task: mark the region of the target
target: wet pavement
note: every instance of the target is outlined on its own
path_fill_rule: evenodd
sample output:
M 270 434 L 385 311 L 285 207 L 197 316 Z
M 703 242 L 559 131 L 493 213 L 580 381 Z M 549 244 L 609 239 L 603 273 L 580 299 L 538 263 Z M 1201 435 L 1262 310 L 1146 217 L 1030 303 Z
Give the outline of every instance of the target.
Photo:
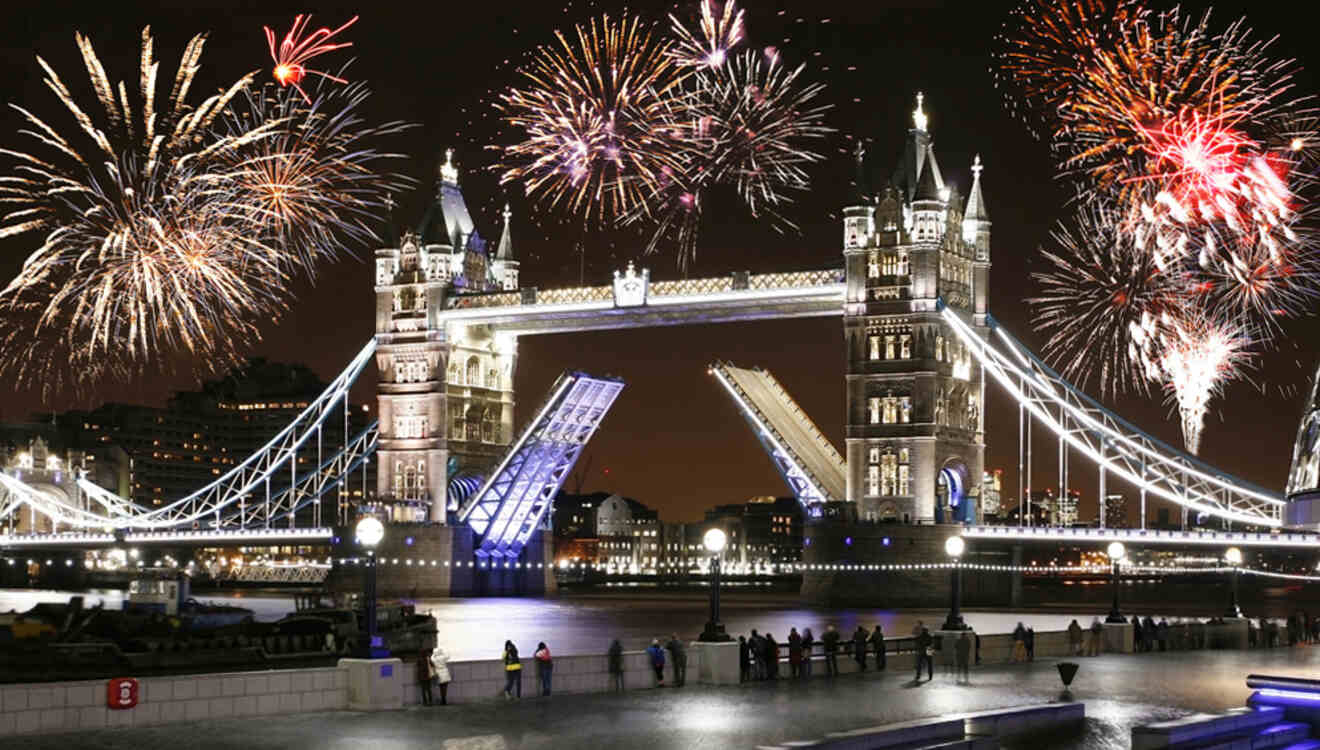
M 1028 664 L 976 668 L 970 685 L 957 685 L 951 676 L 937 673 L 934 681 L 913 686 L 908 673 L 848 675 L 833 681 L 759 683 L 720 689 L 699 687 L 638 691 L 622 695 L 575 695 L 370 714 L 339 712 L 253 720 L 218 720 L 150 729 L 112 730 L 0 740 L 0 748 L 57 749 L 177 750 L 181 748 L 410 750 L 417 747 L 450 750 L 520 750 L 536 748 L 628 748 L 743 748 L 818 737 L 828 732 L 959 712 L 1050 701 L 1060 697 L 1061 685 L 1052 659 Z M 1199 710 L 1212 711 L 1243 705 L 1248 693 L 1244 676 L 1252 672 L 1312 677 L 1320 663 L 1320 648 L 1282 648 L 1266 651 L 1209 651 L 1107 656 L 1080 660 L 1081 668 L 1073 684 L 1072 698 L 1086 702 L 1087 721 L 1083 732 L 1032 739 L 1029 750 L 1128 748 L 1130 727 Z

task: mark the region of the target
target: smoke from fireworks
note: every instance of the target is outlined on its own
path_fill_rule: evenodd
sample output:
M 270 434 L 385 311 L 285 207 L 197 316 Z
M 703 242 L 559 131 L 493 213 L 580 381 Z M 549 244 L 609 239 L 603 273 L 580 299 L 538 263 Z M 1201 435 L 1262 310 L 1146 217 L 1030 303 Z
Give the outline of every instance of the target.
M 366 207 L 378 204 L 394 178 L 375 173 L 386 156 L 356 143 L 361 135 L 379 132 L 362 126 L 355 110 L 365 93 L 350 90 L 303 107 L 299 97 L 270 88 L 251 90 L 252 73 L 195 105 L 188 98 L 206 37 L 197 35 L 187 45 L 168 98 L 158 98 L 154 41 L 148 29 L 143 31 L 136 97 L 130 98 L 126 84 L 112 85 L 88 38 L 76 36 L 100 109 L 82 107 L 55 71 L 39 58 L 48 85 L 77 125 L 69 133 L 15 104 L 31 127 L 23 133 L 37 142 L 31 151 L 0 150 L 17 164 L 0 182 L 0 194 L 9 210 L 0 221 L 0 237 L 36 234 L 41 242 L 0 296 L 0 333 L 7 355 L 0 368 L 22 383 L 40 383 L 47 391 L 164 366 L 170 354 L 188 352 L 196 370 L 211 371 L 236 361 L 259 334 L 258 325 L 278 318 L 288 303 L 288 282 L 297 274 L 313 275 L 313 261 L 338 251 L 332 237 L 361 238 Z
M 311 15 L 298 14 L 287 35 L 277 44 L 275 31 L 268 27 L 263 27 L 267 39 L 270 55 L 274 64 L 272 75 L 281 86 L 293 86 L 309 104 L 311 100 L 301 86 L 302 82 L 309 73 L 341 84 L 346 83 L 345 79 L 320 71 L 310 69 L 305 66 L 313 58 L 332 51 L 352 46 L 351 42 L 330 43 L 331 39 L 354 24 L 359 18 L 355 16 L 334 31 L 325 26 L 303 37 Z
M 1216 33 L 1207 13 L 1192 19 L 1176 9 L 1156 14 L 1135 0 L 1084 0 L 1057 4 L 1032 0 L 1021 5 L 1002 40 L 1000 78 L 1014 110 L 1049 134 L 1063 173 L 1076 180 L 1083 217 L 1105 214 L 1104 225 L 1122 238 L 1079 259 L 1076 253 L 1046 254 L 1055 267 L 1041 278 L 1048 294 L 1034 302 L 1045 311 L 1040 327 L 1051 335 L 1051 357 L 1075 367 L 1068 354 L 1103 345 L 1102 390 L 1124 389 L 1145 378 L 1169 388 L 1180 409 L 1186 446 L 1194 453 L 1199 444 L 1199 425 L 1209 401 L 1278 330 L 1278 318 L 1306 313 L 1316 295 L 1313 232 L 1309 227 L 1313 181 L 1307 168 L 1316 120 L 1304 100 L 1292 94 L 1293 61 L 1272 59 L 1269 42 L 1256 41 L 1243 19 Z M 1061 292 L 1073 288 L 1081 299 L 1105 298 L 1116 279 L 1147 278 L 1173 297 L 1141 313 L 1144 322 L 1121 326 L 1136 310 L 1122 306 L 1108 308 L 1102 344 L 1069 342 L 1068 337 L 1083 336 L 1100 305 L 1072 311 L 1080 325 L 1070 325 Z M 1128 351 L 1126 370 L 1114 352 Z

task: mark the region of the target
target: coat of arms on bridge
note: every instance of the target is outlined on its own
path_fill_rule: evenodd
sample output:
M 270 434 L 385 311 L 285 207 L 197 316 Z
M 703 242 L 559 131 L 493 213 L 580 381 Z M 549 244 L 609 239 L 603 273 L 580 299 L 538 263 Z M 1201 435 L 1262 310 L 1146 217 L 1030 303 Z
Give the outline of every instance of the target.
M 649 269 L 643 269 L 640 274 L 636 271 L 634 264 L 630 261 L 625 272 L 615 271 L 613 283 L 614 301 L 615 307 L 622 307 L 641 306 L 646 304 L 649 281 Z

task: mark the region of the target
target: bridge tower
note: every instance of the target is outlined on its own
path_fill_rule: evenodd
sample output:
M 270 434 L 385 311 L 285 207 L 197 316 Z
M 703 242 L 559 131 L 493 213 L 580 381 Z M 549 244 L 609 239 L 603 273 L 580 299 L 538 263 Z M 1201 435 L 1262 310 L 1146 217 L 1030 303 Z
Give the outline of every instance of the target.
M 972 182 L 965 205 L 954 186 L 943 181 L 919 92 L 912 126 L 892 177 L 873 188 L 860 145 L 857 153 L 858 189 L 853 204 L 844 208 L 844 252 L 847 284 L 844 319 L 847 359 L 847 416 L 846 425 L 847 499 L 855 503 L 859 518 L 914 523 L 974 520 L 981 487 L 984 446 L 984 381 L 980 366 L 943 321 L 936 308 L 937 297 L 969 316 L 984 331 L 988 292 L 990 222 L 982 194 L 980 156 L 972 164 Z
M 484 473 L 513 439 L 513 381 L 517 338 L 482 327 L 440 322 L 446 298 L 456 291 L 474 292 L 518 289 L 518 273 L 506 205 L 502 238 L 491 250 L 474 224 L 459 185 L 459 171 L 450 148 L 439 170 L 435 196 L 416 230 L 403 233 L 395 247 L 376 250 L 375 289 L 380 443 L 377 454 L 377 496 L 391 520 L 447 522 L 449 480 L 462 475 Z

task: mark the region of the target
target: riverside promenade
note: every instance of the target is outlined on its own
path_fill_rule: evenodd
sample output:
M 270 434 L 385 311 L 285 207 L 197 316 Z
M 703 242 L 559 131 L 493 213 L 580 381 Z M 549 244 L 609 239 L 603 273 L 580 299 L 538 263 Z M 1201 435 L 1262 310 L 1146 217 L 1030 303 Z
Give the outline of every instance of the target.
M 674 748 L 752 748 L 820 737 L 831 732 L 906 720 L 1055 700 L 1062 688 L 1052 658 L 1024 664 L 999 664 L 974 668 L 970 685 L 961 685 L 937 668 L 934 681 L 914 684 L 909 670 L 847 674 L 832 680 L 761 682 L 718 688 L 695 685 L 613 694 L 554 695 L 548 698 L 530 697 L 509 704 L 502 700 L 378 713 L 339 711 L 275 717 L 197 721 L 178 725 L 136 729 L 109 729 L 0 739 L 0 748 L 57 749 L 175 750 L 182 748 L 253 750 L 373 749 L 516 750 L 539 748 Z M 1194 712 L 1242 706 L 1249 692 L 1243 678 L 1251 672 L 1312 677 L 1320 666 L 1320 648 L 1279 648 L 1266 650 L 1110 654 L 1077 660 L 1082 666 L 1072 688 L 1072 699 L 1086 702 L 1086 726 L 1078 736 L 1056 737 L 1032 748 L 1083 748 L 1128 747 L 1130 727 Z

